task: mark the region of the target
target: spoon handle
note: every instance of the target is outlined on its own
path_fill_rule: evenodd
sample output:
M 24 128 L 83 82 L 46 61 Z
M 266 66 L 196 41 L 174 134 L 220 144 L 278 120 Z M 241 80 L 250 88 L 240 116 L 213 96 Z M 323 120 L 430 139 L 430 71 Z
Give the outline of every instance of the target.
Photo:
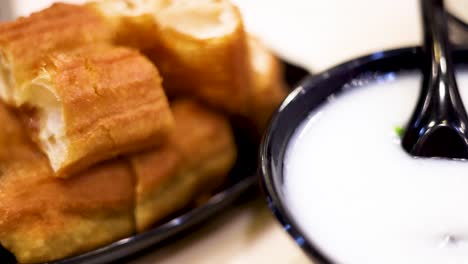
M 455 68 L 453 64 L 450 43 L 448 37 L 447 17 L 442 0 L 421 0 L 421 5 L 424 30 L 424 44 L 425 60 L 422 68 L 423 74 L 423 79 L 421 91 L 415 110 L 402 139 L 402 147 L 413 156 L 457 158 L 468 159 L 468 117 L 459 92 L 455 77 Z
M 423 13 L 424 33 L 424 51 L 428 54 L 424 57 L 431 60 L 425 62 L 423 70 L 424 72 L 423 89 L 430 89 L 422 92 L 426 94 L 421 103 L 423 107 L 431 107 L 434 121 L 459 122 L 467 123 L 468 119 L 464 106 L 459 93 L 455 77 L 455 69 L 452 60 L 451 48 L 448 36 L 447 16 L 443 4 L 443 0 L 421 0 Z M 461 120 L 450 120 L 457 116 Z

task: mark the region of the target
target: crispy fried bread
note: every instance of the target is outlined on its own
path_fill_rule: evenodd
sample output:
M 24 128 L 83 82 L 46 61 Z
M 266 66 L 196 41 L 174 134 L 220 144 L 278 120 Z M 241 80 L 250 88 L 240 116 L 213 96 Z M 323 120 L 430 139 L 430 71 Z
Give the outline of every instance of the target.
M 19 106 L 23 103 L 22 92 L 23 83 L 30 81 L 36 74 L 36 72 L 42 61 L 42 57 L 52 51 L 65 50 L 71 49 L 84 45 L 112 41 L 114 32 L 108 25 L 106 19 L 93 9 L 87 6 L 64 4 L 59 3 L 27 17 L 23 17 L 11 22 L 0 23 L 0 98 L 4 101 L 11 105 Z
M 152 59 L 164 78 L 163 86 L 170 97 L 194 97 L 208 104 L 231 114 L 246 113 L 248 109 L 249 89 L 251 82 L 251 72 L 248 53 L 247 38 L 239 10 L 227 0 L 104 0 L 90 5 L 106 17 L 114 27 L 117 44 L 135 46 Z
M 275 110 L 286 96 L 288 92 L 286 84 L 284 80 L 284 76 L 282 64 L 260 40 L 250 35 L 248 43 L 250 51 L 249 54 L 250 62 L 252 66 L 253 78 L 253 82 L 252 89 L 250 93 L 251 98 L 249 101 L 250 104 L 249 111 L 246 117 L 255 124 L 259 133 L 262 133 L 266 127 L 271 116 Z
M 143 231 L 172 213 L 185 207 L 200 195 L 209 193 L 219 187 L 225 180 L 236 159 L 236 149 L 231 128 L 225 117 L 204 107 L 197 102 L 186 100 L 173 102 L 172 107 L 176 122 L 175 128 L 168 143 L 159 148 L 129 157 L 136 175 L 136 198 L 135 217 L 138 231 Z
M 137 51 L 132 49 L 105 45 L 91 45 L 69 51 L 52 53 L 46 59 L 38 75 L 24 88 L 25 100 L 29 111 L 25 111 L 29 119 L 29 128 L 40 147 L 50 160 L 51 166 L 58 176 L 67 177 L 100 161 L 122 154 L 161 144 L 166 138 L 172 128 L 173 120 L 167 99 L 161 85 L 161 78 L 155 66 Z
M 7 129 L 0 130 L 0 244 L 14 254 L 20 263 L 35 263 L 55 260 L 87 251 L 130 235 L 134 232 L 133 209 L 133 178 L 127 162 L 121 160 L 117 160 L 99 165 L 70 179 L 61 179 L 52 177 L 53 173 L 46 158 L 29 140 L 21 127 L 20 122 L 16 116 L 2 104 L 0 104 L 0 122 L 7 125 Z

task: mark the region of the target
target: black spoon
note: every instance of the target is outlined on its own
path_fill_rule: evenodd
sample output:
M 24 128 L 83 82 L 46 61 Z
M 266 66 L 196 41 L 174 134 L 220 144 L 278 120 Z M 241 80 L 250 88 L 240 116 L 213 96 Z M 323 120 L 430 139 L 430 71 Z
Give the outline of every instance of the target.
M 424 50 L 426 60 L 423 67 L 423 82 L 419 100 L 415 110 L 405 130 L 402 141 L 403 147 L 410 155 L 424 157 L 435 157 L 457 159 L 468 159 L 468 117 L 459 93 L 454 73 L 451 55 L 451 48 L 448 38 L 446 14 L 442 0 L 421 0 L 422 13 L 424 29 Z

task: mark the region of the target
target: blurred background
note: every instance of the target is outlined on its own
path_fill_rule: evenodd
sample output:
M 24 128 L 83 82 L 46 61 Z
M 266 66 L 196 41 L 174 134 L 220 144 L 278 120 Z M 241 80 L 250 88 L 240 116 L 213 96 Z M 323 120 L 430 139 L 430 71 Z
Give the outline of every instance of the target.
M 421 41 L 420 20 L 418 6 L 418 0 L 358 0 L 351 1 L 341 0 L 329 0 L 325 1 L 313 0 L 231 0 L 240 7 L 248 30 L 260 36 L 273 49 L 281 56 L 313 71 L 319 71 L 351 58 L 380 50 L 408 46 L 418 45 Z M 0 7 L 0 18 L 4 20 L 26 15 L 34 11 L 39 10 L 51 4 L 55 0 L 5 0 Z M 447 9 L 462 21 L 468 21 L 468 0 L 445 0 Z M 64 0 L 60 2 L 82 3 L 88 0 Z
M 318 71 L 355 56 L 379 50 L 404 46 L 417 45 L 420 40 L 420 25 L 417 0 L 356 0 L 352 1 L 340 0 L 329 0 L 325 1 L 311 0 L 231 0 L 239 6 L 244 17 L 248 30 L 260 36 L 272 48 L 280 55 L 313 71 Z M 3 0 L 0 13 L 3 19 L 11 19 L 17 16 L 27 15 L 31 12 L 48 6 L 54 0 Z M 466 0 L 450 0 L 462 9 L 466 9 Z M 65 0 L 61 2 L 81 3 L 87 0 Z M 465 2 L 465 6 L 460 6 L 459 2 Z

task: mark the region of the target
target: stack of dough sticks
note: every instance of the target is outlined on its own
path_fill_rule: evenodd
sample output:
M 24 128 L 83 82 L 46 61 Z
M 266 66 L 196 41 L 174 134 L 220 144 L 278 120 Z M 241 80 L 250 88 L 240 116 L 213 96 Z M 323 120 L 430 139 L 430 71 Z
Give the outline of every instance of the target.
M 175 212 L 193 204 L 198 198 L 211 194 L 222 186 L 237 157 L 237 151 L 229 118 L 240 115 L 262 131 L 269 117 L 286 93 L 280 62 L 258 41 L 245 33 L 239 11 L 226 0 L 106 0 L 84 5 L 57 4 L 27 17 L 0 24 L 0 122 L 5 127 L 0 132 L 0 244 L 15 255 L 19 263 L 36 263 L 57 260 L 82 253 L 149 229 Z

